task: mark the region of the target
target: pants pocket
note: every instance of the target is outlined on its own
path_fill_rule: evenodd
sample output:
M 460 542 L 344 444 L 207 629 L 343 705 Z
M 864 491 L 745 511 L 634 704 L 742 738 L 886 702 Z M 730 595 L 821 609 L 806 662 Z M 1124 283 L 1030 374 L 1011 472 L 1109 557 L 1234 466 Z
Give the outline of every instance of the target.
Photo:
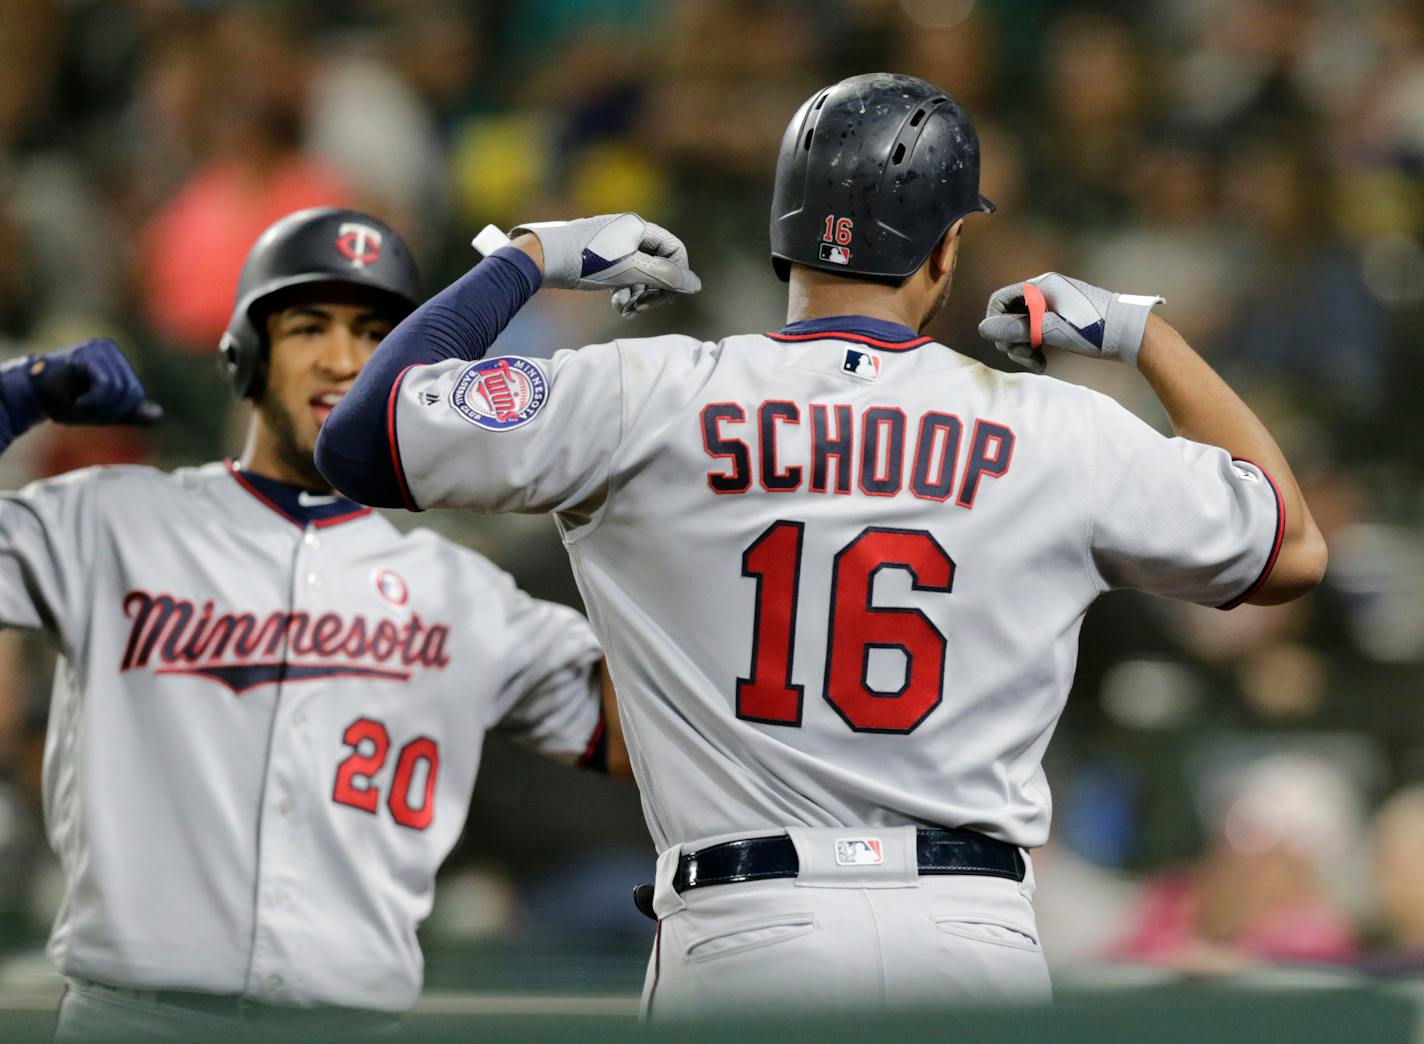
M 816 930 L 815 918 L 809 914 L 789 914 L 775 918 L 740 924 L 694 938 L 686 945 L 685 956 L 689 963 L 704 962 L 785 942 L 805 935 Z
M 1036 952 L 1041 948 L 1035 936 L 1022 927 L 1000 920 L 970 917 L 959 915 L 934 918 L 934 926 L 938 931 L 975 941 Z

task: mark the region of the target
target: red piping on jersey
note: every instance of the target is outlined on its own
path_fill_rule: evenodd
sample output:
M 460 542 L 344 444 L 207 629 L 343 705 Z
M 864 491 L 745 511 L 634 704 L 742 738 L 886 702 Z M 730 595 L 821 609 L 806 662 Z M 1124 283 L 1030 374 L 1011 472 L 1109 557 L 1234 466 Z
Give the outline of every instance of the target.
M 845 331 L 827 331 L 792 334 L 774 332 L 765 334 L 771 339 L 786 343 L 820 340 L 846 340 L 871 346 L 888 351 L 908 351 L 932 342 L 933 338 L 929 336 L 923 336 L 906 341 L 896 342 L 887 341 L 862 334 Z
M 362 507 L 346 514 L 323 519 L 314 519 L 309 523 L 315 528 L 324 528 L 343 523 L 370 514 L 372 509 L 368 507 Z
M 1258 591 L 1270 576 L 1282 547 L 1286 521 L 1285 507 L 1279 488 L 1269 474 L 1258 464 L 1246 458 L 1233 458 L 1233 461 L 1249 464 L 1256 468 L 1266 480 L 1274 494 L 1277 511 L 1277 523 L 1271 551 L 1261 572 L 1245 592 L 1228 602 L 1217 607 L 1222 610 L 1230 610 L 1245 602 Z
M 588 765 L 605 733 L 607 723 L 601 712 L 599 719 L 591 737 L 586 746 L 585 750 L 576 763 L 577 767 L 582 768 Z
M 250 483 L 232 459 L 228 458 L 225 462 L 228 471 L 241 487 L 271 510 L 299 528 L 305 528 L 307 523 L 291 515 Z M 372 508 L 363 506 L 346 514 L 310 522 L 315 527 L 326 527 L 350 521 L 371 514 Z
M 414 512 L 422 511 L 414 501 L 410 493 L 399 451 L 395 419 L 395 409 L 400 388 L 405 377 L 410 370 L 421 364 L 412 364 L 401 370 L 393 384 L 388 398 L 386 414 L 388 443 L 390 448 L 393 469 L 402 500 L 407 509 Z

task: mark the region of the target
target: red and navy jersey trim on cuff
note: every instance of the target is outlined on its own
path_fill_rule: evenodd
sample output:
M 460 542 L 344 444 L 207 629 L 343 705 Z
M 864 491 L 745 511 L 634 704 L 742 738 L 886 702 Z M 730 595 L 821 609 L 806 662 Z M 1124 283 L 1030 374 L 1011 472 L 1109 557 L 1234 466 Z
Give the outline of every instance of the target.
M 933 338 L 929 336 L 922 336 L 903 341 L 894 342 L 850 331 L 826 331 L 824 332 L 792 333 L 774 332 L 765 335 L 772 339 L 784 343 L 792 343 L 819 340 L 845 340 L 870 346 L 887 351 L 908 351 L 932 342 Z
M 392 469 L 395 476 L 398 490 L 405 508 L 413 512 L 423 511 L 415 502 L 410 492 L 399 449 L 396 421 L 396 408 L 399 392 L 404 379 L 411 370 L 422 364 L 416 363 L 407 366 L 400 371 L 392 385 L 387 402 L 386 415 L 387 436 L 392 460 Z
M 601 713 L 596 727 L 583 753 L 576 763 L 577 767 L 605 773 L 608 771 L 608 738 L 605 718 Z
M 1233 462 L 1249 464 L 1257 469 L 1270 487 L 1274 496 L 1276 508 L 1276 525 L 1271 549 L 1264 566 L 1255 580 L 1244 592 L 1232 600 L 1217 606 L 1222 610 L 1230 610 L 1248 601 L 1262 586 L 1270 576 L 1279 555 L 1282 546 L 1286 521 L 1285 507 L 1279 488 L 1269 474 L 1258 464 L 1246 458 L 1233 458 Z

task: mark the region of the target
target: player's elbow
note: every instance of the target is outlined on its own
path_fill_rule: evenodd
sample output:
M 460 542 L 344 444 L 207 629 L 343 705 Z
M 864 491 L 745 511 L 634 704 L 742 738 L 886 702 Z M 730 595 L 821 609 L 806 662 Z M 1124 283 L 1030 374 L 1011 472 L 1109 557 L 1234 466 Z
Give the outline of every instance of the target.
M 338 451 L 336 447 L 338 436 L 333 433 L 330 421 L 319 431 L 314 452 L 314 460 L 317 470 L 333 489 L 345 495 L 352 495 L 348 492 L 355 469 L 348 467 L 346 461 Z
M 1269 577 L 1249 602 L 1258 605 L 1277 605 L 1300 598 L 1318 586 L 1324 577 L 1328 563 L 1328 550 L 1323 537 L 1312 524 L 1307 531 L 1284 543 Z
M 318 471 L 334 490 L 359 503 L 374 507 L 395 508 L 405 506 L 401 497 L 389 464 L 376 453 L 362 454 L 349 452 L 340 429 L 334 429 L 330 418 L 318 435 L 314 456 L 314 461 Z

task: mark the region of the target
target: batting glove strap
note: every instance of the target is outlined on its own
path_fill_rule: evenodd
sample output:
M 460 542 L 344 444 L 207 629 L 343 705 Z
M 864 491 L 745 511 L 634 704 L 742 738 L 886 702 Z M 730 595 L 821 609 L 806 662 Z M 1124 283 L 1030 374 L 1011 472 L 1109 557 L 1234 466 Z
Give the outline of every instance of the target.
M 1153 307 L 1166 301 L 1162 296 L 1151 295 L 1111 294 L 1105 314 L 1104 354 L 1111 353 L 1136 369 L 1147 320 Z

